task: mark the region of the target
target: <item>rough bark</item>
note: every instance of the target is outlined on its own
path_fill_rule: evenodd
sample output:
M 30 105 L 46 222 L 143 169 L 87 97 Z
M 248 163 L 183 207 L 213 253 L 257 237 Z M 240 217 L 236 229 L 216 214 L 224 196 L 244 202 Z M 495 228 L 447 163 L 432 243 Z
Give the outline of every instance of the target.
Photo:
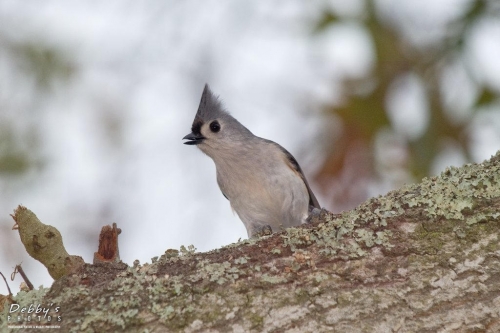
M 192 253 L 188 250 L 169 250 L 152 264 L 123 268 L 111 265 L 86 265 L 77 273 L 59 278 L 50 288 L 19 293 L 14 299 L 20 304 L 54 304 L 51 314 L 62 316 L 59 324 L 64 332 L 100 332 L 109 331 L 138 332 L 491 332 L 500 332 L 500 152 L 491 159 L 483 163 L 448 169 L 440 175 L 369 200 L 354 210 L 335 215 L 325 211 L 310 225 L 294 228 L 256 240 L 247 240 L 206 253 Z M 3 328 L 8 310 L 7 306 L 0 318 Z M 53 311 L 56 305 L 60 307 L 58 314 Z

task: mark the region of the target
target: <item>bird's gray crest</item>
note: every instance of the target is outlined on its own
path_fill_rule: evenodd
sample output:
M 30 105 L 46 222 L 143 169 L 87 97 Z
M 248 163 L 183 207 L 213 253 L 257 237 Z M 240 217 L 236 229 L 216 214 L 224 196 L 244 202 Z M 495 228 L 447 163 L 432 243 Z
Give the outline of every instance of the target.
M 196 116 L 196 118 L 199 118 L 204 121 L 220 118 L 220 117 L 228 114 L 223 108 L 222 104 L 219 100 L 218 97 L 213 94 L 208 84 L 206 83 L 202 94 L 201 99 Z

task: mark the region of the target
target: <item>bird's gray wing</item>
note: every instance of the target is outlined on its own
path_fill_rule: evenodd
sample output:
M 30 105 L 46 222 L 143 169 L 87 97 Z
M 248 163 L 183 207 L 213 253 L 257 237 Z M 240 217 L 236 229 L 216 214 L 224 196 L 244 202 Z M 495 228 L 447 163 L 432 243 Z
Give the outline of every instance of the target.
M 291 153 L 290 153 L 284 148 L 278 144 L 270 140 L 262 139 L 269 143 L 274 145 L 280 149 L 284 154 L 291 168 L 294 169 L 303 181 L 307 189 L 309 196 L 309 203 L 310 209 L 315 208 L 322 209 L 317 199 L 311 189 L 304 174 L 299 165 L 297 161 Z

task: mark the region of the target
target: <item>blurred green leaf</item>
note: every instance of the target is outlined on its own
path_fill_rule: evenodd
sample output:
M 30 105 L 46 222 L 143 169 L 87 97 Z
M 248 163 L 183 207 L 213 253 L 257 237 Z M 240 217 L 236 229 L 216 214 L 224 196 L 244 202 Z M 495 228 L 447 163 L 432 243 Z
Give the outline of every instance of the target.
M 74 72 L 74 68 L 68 62 L 64 56 L 54 49 L 48 48 L 42 45 L 28 43 L 16 45 L 13 49 L 13 52 L 18 56 L 21 67 L 25 69 L 27 75 L 33 75 L 35 78 L 40 88 L 45 89 L 49 88 L 51 84 L 54 80 L 66 80 L 70 78 Z
M 483 88 L 481 92 L 481 93 L 476 101 L 475 106 L 477 107 L 486 105 L 491 103 L 499 99 L 499 98 L 498 94 L 493 91 L 492 90 L 487 88 Z
M 32 163 L 29 158 L 29 154 L 21 148 L 18 141 L 13 134 L 12 131 L 7 124 L 2 124 L 0 127 L 0 174 L 9 174 L 7 175 L 20 174 L 26 172 Z
M 317 23 L 314 28 L 314 32 L 317 33 L 322 31 L 326 28 L 330 26 L 330 25 L 339 21 L 339 17 L 336 15 L 330 12 L 325 12 L 322 17 Z
M 14 75 L 29 78 L 33 78 L 36 83 L 35 90 L 22 101 L 12 102 L 7 97 L 0 100 L 0 113 L 5 108 L 12 115 L 14 111 L 8 108 L 16 107 L 25 112 L 31 112 L 32 104 L 36 110 L 36 104 L 39 99 L 38 93 L 47 93 L 55 82 L 63 82 L 71 78 L 75 72 L 75 68 L 65 53 L 55 47 L 51 47 L 37 40 L 15 40 L 2 33 L 0 28 L 0 55 L 10 57 L 15 66 Z M 29 119 L 27 114 L 14 118 L 0 114 L 0 175 L 8 177 L 13 175 L 17 176 L 25 173 L 32 168 L 40 165 L 41 158 L 37 149 L 40 140 L 35 122 L 28 122 L 18 127 L 20 119 Z M 7 85 L 14 84 L 5 80 L 1 83 Z

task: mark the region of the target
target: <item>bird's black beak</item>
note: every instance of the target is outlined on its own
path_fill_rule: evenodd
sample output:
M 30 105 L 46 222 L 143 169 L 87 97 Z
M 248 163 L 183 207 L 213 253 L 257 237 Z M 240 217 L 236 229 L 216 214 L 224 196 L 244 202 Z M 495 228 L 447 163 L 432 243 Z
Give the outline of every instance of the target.
M 205 138 L 205 137 L 200 134 L 189 133 L 189 134 L 184 137 L 183 136 L 183 140 L 190 140 L 185 142 L 184 143 L 184 144 L 189 145 L 196 145 L 201 143 Z

